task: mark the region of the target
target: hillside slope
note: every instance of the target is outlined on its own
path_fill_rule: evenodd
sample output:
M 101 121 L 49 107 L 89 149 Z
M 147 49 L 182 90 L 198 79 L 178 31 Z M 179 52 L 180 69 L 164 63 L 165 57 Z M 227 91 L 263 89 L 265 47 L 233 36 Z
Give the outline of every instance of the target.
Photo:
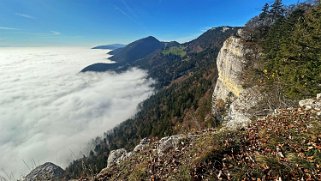
M 275 110 L 275 113 L 259 119 L 248 126 L 247 129 L 239 130 L 230 130 L 225 128 L 209 129 L 184 135 L 177 135 L 169 137 L 165 137 L 159 140 L 142 140 L 140 144 L 136 146 L 132 152 L 122 154 L 109 163 L 108 167 L 103 170 L 93 180 L 183 180 L 254 180 L 318 180 L 321 176 L 321 94 L 318 99 L 301 101 L 302 107 Z

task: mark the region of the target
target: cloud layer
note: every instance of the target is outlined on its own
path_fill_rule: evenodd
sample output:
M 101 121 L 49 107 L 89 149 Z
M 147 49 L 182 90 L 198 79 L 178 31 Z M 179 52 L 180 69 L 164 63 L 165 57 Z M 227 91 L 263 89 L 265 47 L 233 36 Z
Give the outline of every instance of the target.
M 153 93 L 151 86 L 153 80 L 147 80 L 145 71 L 134 69 L 122 74 L 102 73 L 91 73 L 81 74 L 77 72 L 89 64 L 105 61 L 106 52 L 99 50 L 92 50 L 80 48 L 0 48 L 0 54 L 0 156 L 0 177 L 6 177 L 17 178 L 25 174 L 37 165 L 50 161 L 64 167 L 72 160 L 85 153 L 86 146 L 90 139 L 102 135 L 104 131 L 112 128 L 121 122 L 135 114 L 137 105 Z

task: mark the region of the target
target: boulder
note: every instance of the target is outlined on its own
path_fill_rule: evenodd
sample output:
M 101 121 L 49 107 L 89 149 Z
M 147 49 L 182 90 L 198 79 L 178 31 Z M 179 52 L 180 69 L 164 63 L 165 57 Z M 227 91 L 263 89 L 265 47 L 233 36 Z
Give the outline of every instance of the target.
M 319 115 L 321 114 L 321 94 L 317 94 L 317 96 L 318 97 L 309 99 L 301 100 L 299 102 L 299 106 L 305 108 L 306 110 L 310 110 L 312 109 L 319 112 L 316 113 Z
M 60 167 L 52 163 L 48 162 L 38 167 L 37 167 L 33 170 L 25 177 L 24 181 L 58 181 L 63 180 L 64 174 L 64 170 Z
M 162 138 L 159 142 L 159 144 L 157 148 L 157 150 L 158 154 L 162 154 L 169 150 L 169 149 L 173 148 L 177 148 L 180 143 L 185 137 L 184 135 L 172 135 L 174 136 L 170 136 Z
M 121 163 L 119 162 L 125 159 L 126 157 L 127 159 L 128 154 L 126 150 L 124 149 L 116 149 L 118 150 L 114 150 L 110 152 L 107 162 L 107 168 L 111 166 L 112 165 Z

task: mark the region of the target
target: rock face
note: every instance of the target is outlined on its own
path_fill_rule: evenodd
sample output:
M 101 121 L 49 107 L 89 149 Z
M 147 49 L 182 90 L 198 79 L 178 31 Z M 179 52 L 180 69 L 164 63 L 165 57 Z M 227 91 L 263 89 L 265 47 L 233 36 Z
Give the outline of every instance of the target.
M 214 115 L 217 120 L 222 121 L 227 121 L 227 127 L 230 128 L 245 127 L 250 121 L 251 115 L 249 112 L 249 110 L 257 105 L 257 104 L 262 98 L 257 87 L 245 89 L 242 86 L 243 83 L 241 77 L 248 62 L 247 55 L 252 53 L 250 49 L 246 49 L 243 42 L 241 37 L 232 36 L 226 40 L 218 55 L 217 62 L 218 73 L 219 75 L 212 97 L 212 110 Z M 225 108 L 225 114 L 220 111 L 219 110 L 222 103 Z M 242 35 L 242 30 L 237 33 Z
M 64 174 L 64 170 L 60 167 L 52 163 L 49 163 L 49 162 L 39 166 L 33 170 L 25 177 L 24 181 L 56 181 L 63 180 Z
M 119 150 L 114 150 L 110 152 L 107 162 L 107 168 L 111 166 L 111 165 L 118 164 L 118 163 L 126 158 L 128 153 L 127 152 L 125 149 L 117 149 Z

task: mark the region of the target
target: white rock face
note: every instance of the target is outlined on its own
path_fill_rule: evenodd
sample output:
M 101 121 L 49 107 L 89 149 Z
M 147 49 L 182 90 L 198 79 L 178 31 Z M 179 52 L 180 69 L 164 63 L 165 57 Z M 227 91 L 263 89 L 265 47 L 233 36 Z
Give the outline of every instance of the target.
M 239 96 L 230 106 L 229 118 L 230 118 L 226 126 L 229 128 L 231 128 L 246 127 L 251 121 L 252 114 L 250 112 L 251 108 L 255 107 L 263 98 L 258 90 L 258 87 L 254 87 L 243 90 Z
M 33 170 L 25 177 L 24 181 L 46 181 L 56 181 L 63 180 L 64 174 L 64 170 L 60 167 L 52 163 L 49 163 L 49 162 L 37 167 Z
M 216 106 L 219 100 L 223 100 L 225 104 L 229 102 L 231 103 L 227 110 L 228 115 L 220 121 L 227 121 L 227 126 L 231 128 L 243 127 L 247 125 L 250 121 L 250 117 L 249 110 L 257 105 L 257 103 L 263 98 L 261 97 L 257 87 L 251 88 L 245 90 L 242 86 L 243 83 L 241 77 L 244 71 L 246 65 L 249 60 L 246 59 L 246 55 L 252 52 L 250 50 L 245 48 L 241 38 L 233 36 L 226 40 L 218 55 L 217 62 L 218 73 L 219 75 L 212 97 L 212 103 L 213 105 L 212 110 L 214 115 L 220 114 L 219 113 Z M 239 34 L 243 33 L 240 30 Z
M 111 166 L 112 165 L 117 164 L 121 163 L 119 162 L 127 158 L 128 156 L 128 154 L 126 150 L 124 149 L 117 149 L 119 150 L 114 150 L 110 152 L 107 162 L 107 168 Z

